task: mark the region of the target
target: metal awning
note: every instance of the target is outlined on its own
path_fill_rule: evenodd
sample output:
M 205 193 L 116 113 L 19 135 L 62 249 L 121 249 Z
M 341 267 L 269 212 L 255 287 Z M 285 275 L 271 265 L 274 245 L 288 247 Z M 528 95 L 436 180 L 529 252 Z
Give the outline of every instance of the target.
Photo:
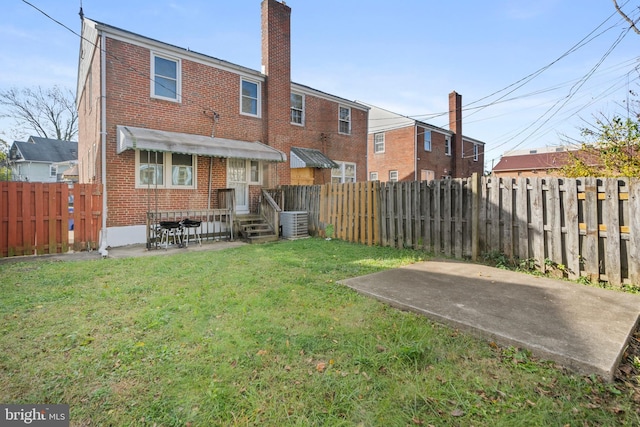
M 340 166 L 330 159 L 318 150 L 314 149 L 295 147 L 291 147 L 291 154 L 290 167 L 293 168 L 337 168 Z
M 173 132 L 119 125 L 117 129 L 117 153 L 119 154 L 128 149 L 188 154 L 213 157 L 247 159 L 274 162 L 283 162 L 287 160 L 286 154 L 274 148 L 259 142 L 252 142 Z

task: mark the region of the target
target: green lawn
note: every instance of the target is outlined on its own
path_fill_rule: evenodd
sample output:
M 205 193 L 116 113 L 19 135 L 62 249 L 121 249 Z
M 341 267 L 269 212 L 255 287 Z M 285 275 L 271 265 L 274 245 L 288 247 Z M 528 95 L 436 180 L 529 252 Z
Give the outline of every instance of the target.
M 69 262 L 25 262 L 0 264 L 0 403 L 69 403 L 73 425 L 114 426 L 320 425 L 325 426 L 548 426 L 640 425 L 634 388 L 568 373 L 551 363 L 533 359 L 525 350 L 500 347 L 410 313 L 398 311 L 335 283 L 339 280 L 404 265 L 424 259 L 421 252 L 355 245 L 335 240 L 306 239 L 230 249 L 128 259 Z

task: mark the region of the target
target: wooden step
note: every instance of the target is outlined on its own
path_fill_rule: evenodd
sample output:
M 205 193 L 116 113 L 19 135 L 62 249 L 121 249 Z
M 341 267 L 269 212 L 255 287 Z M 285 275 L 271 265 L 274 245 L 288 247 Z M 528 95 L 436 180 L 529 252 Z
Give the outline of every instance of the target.
M 259 215 L 243 215 L 241 216 L 237 216 L 235 222 L 236 227 L 241 237 L 250 243 L 261 243 L 275 241 L 279 240 L 279 238 L 270 225 Z

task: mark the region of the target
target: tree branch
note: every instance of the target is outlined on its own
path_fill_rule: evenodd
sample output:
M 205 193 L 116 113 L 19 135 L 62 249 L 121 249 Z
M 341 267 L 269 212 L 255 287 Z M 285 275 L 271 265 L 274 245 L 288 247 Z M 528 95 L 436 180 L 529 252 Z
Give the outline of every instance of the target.
M 637 27 L 636 24 L 640 19 L 640 18 L 635 21 L 632 20 L 622 11 L 617 2 L 617 0 L 612 0 L 617 11 L 630 25 L 630 26 L 636 33 L 640 35 L 640 31 Z

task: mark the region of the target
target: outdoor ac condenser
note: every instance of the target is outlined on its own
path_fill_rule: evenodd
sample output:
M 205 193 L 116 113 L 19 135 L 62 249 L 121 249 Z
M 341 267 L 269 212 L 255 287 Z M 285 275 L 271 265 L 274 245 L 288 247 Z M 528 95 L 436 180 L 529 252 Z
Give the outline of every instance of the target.
M 282 227 L 282 238 L 299 238 L 308 237 L 308 216 L 306 211 L 285 211 L 280 213 L 280 223 Z

